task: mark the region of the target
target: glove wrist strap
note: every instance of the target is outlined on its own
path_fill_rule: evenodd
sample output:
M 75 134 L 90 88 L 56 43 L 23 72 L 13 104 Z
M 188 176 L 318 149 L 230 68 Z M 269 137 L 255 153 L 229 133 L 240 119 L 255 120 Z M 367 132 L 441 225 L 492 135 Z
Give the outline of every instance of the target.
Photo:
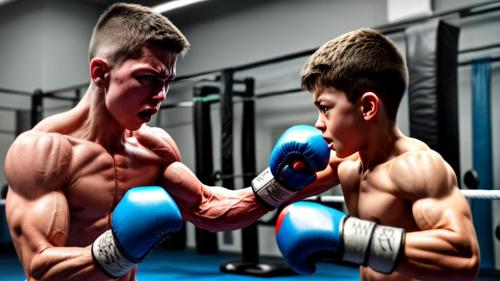
M 368 258 L 367 265 L 374 270 L 386 274 L 392 273 L 396 268 L 399 262 L 401 254 L 403 250 L 404 240 L 405 234 L 404 230 L 405 229 L 381 225 L 377 225 L 374 231 L 370 248 L 370 254 Z
M 376 226 L 376 223 L 371 221 L 366 220 L 362 220 L 354 217 L 348 217 L 345 221 L 343 225 L 342 235 L 343 243 L 343 253 L 342 260 L 353 263 L 358 264 L 365 264 L 367 258 L 367 254 L 369 250 L 373 232 Z
M 288 189 L 278 182 L 272 174 L 269 167 L 252 180 L 252 188 L 256 196 L 261 199 L 264 203 L 273 208 L 275 208 L 279 206 L 290 198 L 298 192 L 294 191 Z
M 378 272 L 389 274 L 395 270 L 399 262 L 401 254 L 403 250 L 405 231 L 401 228 L 379 225 L 372 221 L 357 219 L 359 218 L 350 217 L 345 220 L 343 226 L 342 237 L 344 246 L 342 260 L 361 265 L 367 266 Z
M 108 230 L 102 234 L 96 239 L 92 245 L 92 254 L 95 261 L 98 266 L 109 276 L 113 278 L 117 278 L 122 276 L 126 274 L 135 264 L 126 258 L 121 252 L 117 246 L 111 230 Z

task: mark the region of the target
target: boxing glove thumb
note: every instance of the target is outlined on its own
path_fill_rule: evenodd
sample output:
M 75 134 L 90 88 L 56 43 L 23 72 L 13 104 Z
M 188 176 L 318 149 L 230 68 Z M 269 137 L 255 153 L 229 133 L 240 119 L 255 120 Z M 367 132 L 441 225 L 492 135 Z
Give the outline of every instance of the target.
M 111 229 L 107 231 L 97 238 L 92 245 L 92 253 L 95 261 L 108 275 L 114 278 L 120 277 L 127 273 L 134 264 L 141 262 L 144 258 L 153 248 L 170 235 L 180 230 L 183 223 L 180 212 L 175 202 L 165 190 L 158 186 L 145 186 L 131 189 L 126 193 L 113 212 L 111 220 Z
M 286 207 L 279 215 L 276 226 L 276 237 L 278 246 L 284 258 L 295 272 L 302 274 L 312 274 L 316 268 L 314 263 L 324 255 L 327 255 L 333 258 L 339 258 L 341 253 L 341 227 L 346 215 L 338 210 L 324 207 L 318 204 L 310 202 L 297 202 Z

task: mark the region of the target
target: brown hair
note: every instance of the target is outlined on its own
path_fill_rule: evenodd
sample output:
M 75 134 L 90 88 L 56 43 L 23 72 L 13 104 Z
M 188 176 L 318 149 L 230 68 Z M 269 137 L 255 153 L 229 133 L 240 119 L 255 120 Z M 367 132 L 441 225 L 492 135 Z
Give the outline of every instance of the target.
M 302 87 L 309 91 L 314 91 L 317 87 L 330 86 L 345 92 L 349 101 L 354 102 L 365 92 L 373 92 L 380 97 L 385 106 L 387 115 L 390 119 L 395 119 L 399 105 L 408 83 L 408 73 L 405 61 L 397 48 L 392 41 L 382 34 L 372 29 L 362 28 L 342 35 L 324 44 L 308 59 L 301 72 L 301 81 Z
M 89 60 L 97 56 L 104 56 L 109 59 L 111 64 L 118 64 L 127 58 L 138 56 L 143 46 L 147 44 L 153 44 L 163 46 L 179 54 L 184 55 L 189 48 L 189 42 L 176 26 L 165 17 L 155 12 L 151 8 L 133 4 L 117 3 L 112 5 L 101 14 L 94 28 L 89 48 Z

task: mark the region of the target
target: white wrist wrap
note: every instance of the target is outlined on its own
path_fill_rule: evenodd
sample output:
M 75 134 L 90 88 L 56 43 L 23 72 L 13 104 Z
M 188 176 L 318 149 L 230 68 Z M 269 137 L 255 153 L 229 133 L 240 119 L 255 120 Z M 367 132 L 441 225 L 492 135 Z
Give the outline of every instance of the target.
M 345 261 L 351 262 L 357 264 L 365 264 L 366 256 L 369 250 L 371 238 L 377 223 L 370 221 L 366 220 L 362 220 L 354 217 L 347 217 L 343 225 L 342 236 L 344 249 L 342 259 Z
M 95 261 L 102 270 L 107 274 L 113 278 L 117 278 L 122 276 L 126 274 L 131 268 L 135 264 L 130 261 L 121 253 L 119 249 L 115 243 L 113 235 L 111 229 L 102 234 L 96 239 L 92 245 L 92 254 Z
M 393 272 L 398 264 L 404 241 L 404 229 L 376 224 L 375 222 L 352 217 L 348 217 L 343 224 L 342 236 L 344 249 L 342 259 L 346 261 L 370 267 L 375 271 L 387 274 Z
M 368 266 L 376 271 L 383 273 L 390 273 L 395 270 L 398 263 L 404 242 L 404 236 L 405 234 L 404 229 L 389 226 L 377 225 L 374 231 L 370 248 L 370 254 L 368 258 L 367 265 Z
M 267 204 L 275 208 L 285 202 L 298 192 L 297 191 L 293 191 L 286 188 L 279 183 L 274 177 L 271 172 L 269 167 L 252 180 L 252 188 L 255 194 Z

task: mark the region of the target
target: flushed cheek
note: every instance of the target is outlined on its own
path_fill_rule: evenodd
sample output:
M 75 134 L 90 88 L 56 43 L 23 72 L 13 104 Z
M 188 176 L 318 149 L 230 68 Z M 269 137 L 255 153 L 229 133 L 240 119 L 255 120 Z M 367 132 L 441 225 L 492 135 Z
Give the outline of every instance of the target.
M 336 137 L 339 127 L 339 122 L 335 119 L 332 118 L 324 121 L 325 124 L 327 133 L 333 138 L 337 138 Z
M 131 122 L 132 118 L 135 118 L 135 112 L 137 111 L 136 106 L 131 103 L 130 99 L 127 99 L 125 95 L 109 95 L 106 100 L 106 105 L 111 115 L 120 123 L 124 126 L 126 126 L 126 124 Z
M 129 110 L 133 109 L 129 107 L 134 106 L 132 105 L 138 106 L 140 102 L 142 102 L 144 98 L 142 97 L 141 92 L 139 89 L 133 88 L 126 88 L 128 89 L 122 88 L 123 89 L 117 88 L 115 94 L 111 96 L 111 100 L 121 105 L 123 106 L 121 107 L 126 107 L 125 110 Z
M 341 126 L 335 126 L 331 127 L 329 132 L 330 132 L 334 145 L 338 147 L 339 146 L 344 146 L 346 142 L 352 141 L 348 133 L 348 130 L 346 130 Z

